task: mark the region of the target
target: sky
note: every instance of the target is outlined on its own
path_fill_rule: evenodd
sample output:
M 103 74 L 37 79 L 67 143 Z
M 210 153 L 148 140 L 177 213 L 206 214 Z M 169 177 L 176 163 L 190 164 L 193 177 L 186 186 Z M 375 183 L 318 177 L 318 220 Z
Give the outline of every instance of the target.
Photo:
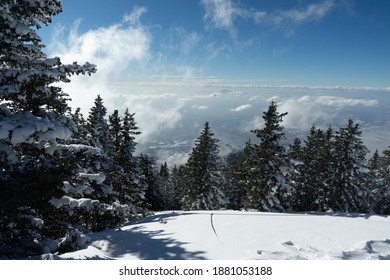
M 95 60 L 100 68 L 106 65 L 97 63 L 112 55 L 107 52 L 116 51 L 126 65 L 125 70 L 114 74 L 118 80 L 172 79 L 207 79 L 217 81 L 274 85 L 340 86 L 359 87 L 390 87 L 390 18 L 388 14 L 390 2 L 385 0 L 319 0 L 315 1 L 295 0 L 288 1 L 272 0 L 242 1 L 224 0 L 166 0 L 162 1 L 148 0 L 117 0 L 113 1 L 73 0 L 63 0 L 63 13 L 53 19 L 53 24 L 42 33 L 45 44 L 49 46 L 51 52 L 56 53 L 62 49 L 72 49 L 74 53 L 67 53 L 79 60 L 88 59 Z M 78 52 L 88 47 L 81 56 Z M 106 39 L 98 37 L 104 34 Z
M 184 160 L 205 122 L 209 121 L 212 129 L 218 138 L 223 139 L 221 149 L 227 153 L 245 143 L 251 135 L 250 130 L 259 128 L 263 125 L 261 116 L 271 100 L 277 101 L 279 112 L 288 112 L 283 124 L 291 133 L 290 141 L 298 134 L 303 137 L 312 125 L 324 128 L 328 126 L 341 127 L 350 118 L 364 126 L 363 136 L 371 152 L 387 148 L 390 143 L 390 40 L 390 1 L 340 0 L 293 0 L 289 1 L 275 0 L 185 0 L 100 0 L 63 0 L 63 12 L 53 18 L 52 24 L 39 30 L 48 56 L 59 56 L 64 63 L 89 62 L 97 65 L 97 74 L 73 77 L 71 83 L 62 85 L 63 90 L 70 95 L 72 108 L 80 107 L 86 117 L 98 93 L 102 96 L 109 113 L 116 109 L 122 112 L 127 108 L 133 113 L 142 133 L 138 138 L 140 146 L 155 150 L 158 157 L 178 157 Z

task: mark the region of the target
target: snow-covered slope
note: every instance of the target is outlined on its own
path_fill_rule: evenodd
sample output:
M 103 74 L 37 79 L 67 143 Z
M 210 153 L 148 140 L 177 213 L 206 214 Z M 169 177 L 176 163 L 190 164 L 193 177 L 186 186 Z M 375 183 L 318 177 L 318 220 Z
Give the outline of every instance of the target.
M 89 235 L 90 241 L 87 248 L 74 252 L 56 256 L 59 259 L 146 259 L 159 260 L 192 259 L 224 260 L 233 259 L 239 260 L 262 259 L 270 260 L 275 259 L 314 259 L 318 260 L 339 259 L 390 259 L 390 217 L 383 216 L 337 213 L 320 213 L 288 214 L 233 211 L 205 211 L 173 212 L 158 212 L 153 216 L 128 224 L 123 227 Z

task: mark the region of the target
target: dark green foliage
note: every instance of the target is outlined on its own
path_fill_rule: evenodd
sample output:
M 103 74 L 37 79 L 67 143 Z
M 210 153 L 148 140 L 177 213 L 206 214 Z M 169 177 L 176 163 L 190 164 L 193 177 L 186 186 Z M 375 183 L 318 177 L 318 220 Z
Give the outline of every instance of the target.
M 182 204 L 184 209 L 219 209 L 226 205 L 226 198 L 223 192 L 225 180 L 224 179 L 222 169 L 222 163 L 219 152 L 218 140 L 214 138 L 208 122 L 206 122 L 201 134 L 195 142 L 195 146 L 192 151 L 188 160 L 183 170 L 182 176 L 183 184 L 183 191 Z
M 1 254 L 37 254 L 43 251 L 42 240 L 49 238 L 55 238 L 66 232 L 61 223 L 51 223 L 62 215 L 51 204 L 52 199 L 63 196 L 63 181 L 73 173 L 75 166 L 75 155 L 67 144 L 74 128 L 72 120 L 66 115 L 69 111 L 67 94 L 58 87 L 52 86 L 56 82 L 70 82 L 69 77 L 75 74 L 90 74 L 96 71 L 95 67 L 88 63 L 82 66 L 75 63 L 68 65 L 62 64 L 59 58 L 48 58 L 43 51 L 44 46 L 36 32 L 41 26 L 51 23 L 51 17 L 61 12 L 61 2 L 53 0 L 31 1 L 22 0 L 18 1 L 6 0 L 0 2 L 0 117 L 2 123 L 0 142 L 0 189 L 1 194 L 0 213 L 0 248 Z
M 284 147 L 281 142 L 285 137 L 284 129 L 281 123 L 287 113 L 278 113 L 276 104 L 273 100 L 269 106 L 267 111 L 263 112 L 264 127 L 260 129 L 251 130 L 258 138 L 260 142 L 254 145 L 254 158 L 249 166 L 250 174 L 248 179 L 246 208 L 256 209 L 262 211 L 285 211 L 289 208 L 290 192 L 290 187 L 286 184 L 285 175 L 283 170 L 287 165 L 287 159 Z
M 358 124 L 354 124 L 352 120 L 349 120 L 347 126 L 339 129 L 336 133 L 334 145 L 334 151 L 336 160 L 335 169 L 334 194 L 329 206 L 335 211 L 352 212 L 364 212 L 368 211 L 368 205 L 367 175 L 364 171 L 366 167 L 366 155 L 369 151 L 364 145 L 361 139 L 361 131 Z
M 87 129 L 89 133 L 90 144 L 95 147 L 101 148 L 105 151 L 107 151 L 108 137 L 108 126 L 107 121 L 105 118 L 107 110 L 103 104 L 103 99 L 98 95 L 95 100 L 95 106 L 91 108 L 87 121 Z
M 370 184 L 368 187 L 371 192 L 371 208 L 374 212 L 379 214 L 390 215 L 390 150 L 384 150 L 382 156 L 380 156 L 377 150 L 372 157 L 369 162 L 369 172 Z
M 251 169 L 254 165 L 255 155 L 255 147 L 248 141 L 245 146 L 242 152 L 236 153 L 232 155 L 225 170 L 226 177 L 227 181 L 227 187 L 226 194 L 229 200 L 229 208 L 237 210 L 244 208 L 247 201 L 247 192 L 250 187 L 251 177 L 252 174 Z
M 334 165 L 335 163 L 333 155 L 333 135 L 331 127 L 325 132 L 320 129 L 318 129 L 313 125 L 311 129 L 299 156 L 300 162 L 294 165 L 293 172 L 289 178 L 292 182 L 295 188 L 292 204 L 294 211 L 325 211 L 330 210 L 330 201 L 333 197 L 332 190 L 334 175 Z
M 155 167 L 155 162 L 152 158 L 144 154 L 139 155 L 140 176 L 141 182 L 146 186 L 145 195 L 146 200 L 145 205 L 146 203 L 148 209 L 156 211 L 159 210 L 165 210 L 165 204 L 166 206 L 165 198 L 162 192 L 156 172 Z

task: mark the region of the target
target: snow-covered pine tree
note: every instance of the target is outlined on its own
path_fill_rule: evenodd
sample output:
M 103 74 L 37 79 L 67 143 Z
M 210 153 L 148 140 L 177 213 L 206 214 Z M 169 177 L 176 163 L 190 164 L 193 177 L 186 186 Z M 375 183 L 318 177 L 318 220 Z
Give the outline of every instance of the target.
M 145 212 L 143 206 L 145 199 L 145 192 L 146 186 L 140 179 L 140 169 L 138 165 L 138 160 L 134 155 L 136 144 L 134 136 L 140 134 L 134 118 L 134 114 L 130 114 L 127 108 L 124 114 L 123 120 L 119 115 L 118 109 L 114 111 L 109 117 L 109 122 L 108 126 L 109 130 L 109 141 L 107 145 L 108 154 L 109 158 L 113 161 L 108 171 L 108 176 L 111 180 L 114 189 L 117 193 L 119 203 L 130 206 L 129 211 L 126 216 L 126 220 L 130 220 Z
M 388 150 L 383 151 L 383 155 L 380 157 L 377 150 L 372 157 L 369 162 L 369 169 L 370 179 L 368 187 L 371 192 L 371 209 L 376 213 L 384 215 L 390 215 L 390 146 Z
M 225 170 L 225 175 L 227 183 L 226 190 L 226 194 L 229 200 L 229 208 L 237 210 L 244 208 L 247 200 L 247 190 L 249 189 L 250 183 L 251 169 L 254 164 L 253 162 L 255 158 L 255 151 L 254 147 L 249 140 L 242 151 L 232 155 L 230 160 Z
M 178 168 L 176 165 L 170 170 L 164 163 L 164 170 L 162 174 L 160 171 L 160 176 L 163 180 L 162 181 L 162 191 L 164 196 L 166 200 L 166 208 L 172 210 L 177 210 L 181 209 L 182 190 L 181 183 L 181 174 L 182 166 Z
M 347 126 L 339 129 L 336 133 L 334 146 L 335 158 L 337 159 L 334 170 L 335 180 L 333 196 L 330 200 L 330 206 L 334 211 L 351 212 L 366 212 L 369 204 L 368 201 L 369 200 L 367 188 L 367 174 L 365 170 L 366 166 L 366 156 L 368 150 L 361 139 L 361 131 L 358 123 L 356 124 L 350 119 Z
M 141 172 L 138 159 L 135 155 L 136 145 L 135 137 L 141 133 L 135 120 L 135 113 L 131 114 L 126 107 L 122 121 L 122 127 L 121 132 L 122 142 L 120 146 L 120 155 L 118 159 L 118 163 L 123 169 L 125 176 L 123 183 L 123 188 L 119 191 L 119 196 L 121 203 L 131 205 L 133 215 L 137 216 L 139 214 L 145 214 L 146 208 L 144 207 L 146 198 L 145 197 L 145 193 L 147 186 L 140 180 Z
M 78 143 L 78 148 L 81 152 L 81 156 L 77 163 L 78 168 L 76 174 L 66 180 L 66 196 L 60 199 L 53 200 L 53 204 L 60 208 L 67 210 L 70 216 L 71 223 L 74 228 L 83 231 L 97 231 L 116 226 L 120 223 L 127 221 L 132 215 L 133 206 L 128 200 L 124 201 L 123 189 L 129 184 L 128 176 L 125 175 L 124 168 L 119 164 L 123 141 L 122 128 L 117 110 L 110 117 L 110 127 L 105 117 L 107 110 L 103 104 L 103 100 L 99 95 L 95 100 L 94 108 L 92 107 L 86 124 L 76 123 L 82 130 L 87 132 L 87 137 L 82 139 L 72 139 L 72 143 Z M 75 121 L 79 120 L 78 116 L 72 115 Z
M 109 140 L 107 144 L 106 144 L 108 152 L 108 155 L 115 161 L 113 162 L 118 162 L 120 161 L 121 153 L 122 137 L 123 139 L 121 132 L 122 132 L 122 128 L 121 119 L 119 115 L 119 111 L 118 110 L 114 110 L 114 111 L 109 117 L 108 129 L 109 135 Z
M 331 127 L 325 132 L 320 129 L 318 129 L 313 125 L 302 149 L 300 158 L 301 162 L 294 166 L 289 178 L 294 188 L 294 193 L 292 201 L 293 209 L 297 211 L 325 211 L 329 210 L 329 199 L 333 190 L 333 184 L 332 179 L 334 178 L 333 169 L 334 164 L 333 149 L 333 135 Z
M 272 100 L 267 111 L 263 112 L 264 127 L 260 129 L 251 130 L 259 139 L 261 143 L 254 145 L 255 155 L 250 171 L 249 185 L 247 191 L 247 200 L 245 204 L 246 208 L 255 209 L 262 211 L 285 211 L 289 208 L 290 200 L 291 190 L 286 181 L 284 168 L 288 165 L 285 150 L 281 142 L 285 137 L 284 129 L 281 125 L 283 118 L 288 113 L 279 113 L 277 110 L 277 104 Z
M 227 202 L 226 196 L 223 192 L 225 181 L 223 174 L 223 167 L 221 158 L 219 155 L 219 148 L 218 144 L 219 140 L 215 138 L 211 130 L 208 122 L 206 122 L 201 134 L 195 142 L 195 146 L 192 151 L 186 164 L 183 171 L 183 193 L 182 204 L 184 209 L 198 209 L 219 209 L 226 206 Z
M 158 172 L 158 185 L 160 186 L 160 190 L 161 194 L 164 199 L 164 208 L 169 209 L 176 209 L 174 208 L 173 208 L 174 202 L 173 204 L 174 197 L 172 197 L 173 193 L 170 191 L 172 191 L 170 183 L 170 171 L 167 162 L 164 162 L 164 164 L 161 164 L 159 169 Z
M 302 141 L 298 137 L 294 139 L 293 143 L 289 145 L 288 154 L 288 158 L 293 161 L 297 161 L 298 162 L 302 160 L 302 152 L 303 154 L 302 147 Z
M 42 26 L 51 23 L 51 18 L 63 11 L 59 0 L 1 0 L 0 5 L 0 196 L 0 251 L 5 254 L 29 254 L 40 253 L 46 250 L 43 244 L 45 237 L 54 238 L 63 230 L 48 222 L 56 212 L 49 202 L 53 198 L 63 196 L 63 180 L 74 171 L 73 153 L 65 142 L 72 136 L 71 130 L 74 123 L 65 115 L 68 111 L 67 96 L 60 88 L 52 85 L 57 82 L 70 82 L 69 77 L 75 74 L 90 74 L 95 72 L 95 66 L 88 63 L 81 65 L 74 63 L 70 65 L 63 65 L 58 57 L 50 58 L 43 52 L 44 46 L 37 32 Z
M 88 171 L 96 173 L 105 173 L 111 169 L 114 163 L 109 151 L 110 147 L 116 146 L 113 141 L 114 136 L 111 137 L 108 123 L 106 117 L 107 110 L 103 103 L 103 100 L 99 94 L 95 99 L 94 105 L 90 110 L 87 120 L 88 139 L 91 146 L 100 149 L 101 153 L 99 158 L 93 157 L 93 162 L 89 162 L 85 167 Z M 105 203 L 111 203 L 115 200 L 112 188 L 112 180 L 105 174 L 106 178 L 104 181 L 98 182 L 92 180 L 94 190 L 93 195 L 94 198 Z
M 73 136 L 72 138 L 76 140 L 77 143 L 87 145 L 88 143 L 87 138 L 88 140 L 88 133 L 86 124 L 86 120 L 81 112 L 81 108 L 79 107 L 77 108 L 76 108 L 75 112 L 71 114 L 71 117 L 75 125 L 75 127 L 73 131 Z
M 103 100 L 99 94 L 95 99 L 94 104 L 90 111 L 87 121 L 87 128 L 89 133 L 90 143 L 93 147 L 102 148 L 104 152 L 108 152 L 107 147 L 109 142 L 108 135 L 108 126 L 107 121 L 105 117 L 107 113 L 107 110 L 103 103 Z
M 157 173 L 155 169 L 155 160 L 151 157 L 145 154 L 139 154 L 139 164 L 141 173 L 140 174 L 140 179 L 146 187 L 145 194 L 147 208 L 154 211 L 162 210 L 166 210 L 166 200 L 162 193 L 160 184 Z
M 167 162 L 163 162 L 165 163 L 161 165 L 159 171 L 159 177 L 164 180 L 168 180 L 169 176 L 169 170 Z
M 134 169 L 137 165 L 137 159 L 134 155 L 136 148 L 137 142 L 136 144 L 135 137 L 141 133 L 135 120 L 135 113 L 131 114 L 127 108 L 126 108 L 123 119 L 122 130 L 121 132 L 123 141 L 121 154 L 120 163 L 121 166 L 126 166 L 129 170 Z
M 368 168 L 370 173 L 374 175 L 377 173 L 380 168 L 381 164 L 381 158 L 379 154 L 378 150 L 377 148 L 373 155 L 368 162 Z

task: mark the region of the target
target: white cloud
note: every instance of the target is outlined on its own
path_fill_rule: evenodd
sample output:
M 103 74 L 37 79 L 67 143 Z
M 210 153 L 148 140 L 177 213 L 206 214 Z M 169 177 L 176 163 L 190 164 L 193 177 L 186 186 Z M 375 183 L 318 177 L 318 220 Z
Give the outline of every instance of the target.
M 211 60 L 216 58 L 223 54 L 227 57 L 230 57 L 233 51 L 232 47 L 225 43 L 224 42 L 220 43 L 215 42 L 211 42 L 207 44 L 206 49 L 206 50 L 208 54 L 208 59 Z
M 235 25 L 235 20 L 240 17 L 249 20 L 253 20 L 254 23 L 267 25 L 273 27 L 285 29 L 285 33 L 290 36 L 294 34 L 294 26 L 314 21 L 318 21 L 322 19 L 332 12 L 336 6 L 335 0 L 324 0 L 321 2 L 313 4 L 309 4 L 305 7 L 301 8 L 294 8 L 271 12 L 269 12 L 252 8 L 245 8 L 230 0 L 202 0 L 201 3 L 205 11 L 204 19 L 206 24 L 206 29 L 223 29 L 229 31 L 233 38 L 236 38 L 238 32 Z
M 141 7 L 135 6 L 137 7 L 134 7 L 132 12 L 130 14 L 126 14 L 123 19 L 126 22 L 128 22 L 132 24 L 138 24 L 140 23 L 140 19 L 143 14 L 147 13 L 147 8 L 145 7 Z
M 172 52 L 178 53 L 178 52 L 182 55 L 189 55 L 197 46 L 203 37 L 197 32 L 193 31 L 190 32 L 182 27 L 175 27 L 167 31 L 163 38 L 161 42 L 161 47 L 165 50 Z
M 202 99 L 209 98 L 215 98 L 220 96 L 222 94 L 219 92 L 214 92 L 208 95 L 195 95 L 194 98 Z
M 136 7 L 131 13 L 123 17 L 122 21 L 113 25 L 90 30 L 84 33 L 80 33 L 78 28 L 82 21 L 75 22 L 69 34 L 65 36 L 65 27 L 59 27 L 58 32 L 53 38 L 48 50 L 51 50 L 50 56 L 59 56 L 64 63 L 72 63 L 76 61 L 83 63 L 87 61 L 97 65 L 98 72 L 91 76 L 74 76 L 71 83 L 61 85 L 64 91 L 69 94 L 72 99 L 70 105 L 74 109 L 79 106 L 86 117 L 98 93 L 103 97 L 104 103 L 110 115 L 115 108 L 122 112 L 127 108 L 132 112 L 136 113 L 135 118 L 142 133 L 137 139 L 145 140 L 161 130 L 173 128 L 182 117 L 180 110 L 186 101 L 182 99 L 178 99 L 175 94 L 158 91 L 154 94 L 146 93 L 141 86 L 116 83 L 115 80 L 121 81 L 126 79 L 128 75 L 140 75 L 152 57 L 151 48 L 152 36 L 146 27 L 141 24 L 140 19 L 143 14 L 147 12 L 146 8 Z M 190 75 L 190 70 L 184 68 L 179 70 L 185 74 Z
M 167 129 L 171 129 L 175 128 L 176 124 L 182 119 L 182 114 L 180 110 L 186 101 L 173 99 L 169 100 L 165 106 L 161 104 L 161 100 L 154 101 L 152 100 L 146 101 L 142 99 L 143 98 L 139 99 L 135 98 L 126 98 L 124 102 L 132 111 L 136 113 L 135 118 L 142 133 L 141 135 L 137 137 L 137 140 L 141 142 L 150 139 L 154 136 L 158 135 L 162 131 Z
M 240 112 L 248 109 L 252 107 L 252 105 L 248 104 L 243 104 L 245 105 L 241 105 L 235 108 L 231 109 L 232 112 Z
M 206 105 L 194 105 L 190 108 L 192 108 L 200 110 L 207 110 L 209 107 Z
M 213 28 L 231 30 L 234 26 L 234 17 L 237 16 L 237 8 L 233 4 L 232 0 L 202 0 L 201 3 L 205 10 L 204 20 L 207 22 L 207 26 Z
M 257 96 L 253 96 L 251 97 L 250 97 L 248 101 L 254 101 L 258 99 L 258 97 Z
M 300 9 L 292 9 L 283 11 L 278 14 L 273 16 L 279 16 L 281 20 L 285 21 L 289 21 L 298 24 L 311 21 L 316 21 L 321 19 L 330 13 L 330 12 L 335 6 L 334 0 L 326 0 L 322 2 L 308 5 L 306 8 Z
M 150 59 L 150 48 L 152 39 L 151 35 L 144 26 L 140 25 L 138 20 L 141 15 L 146 12 L 146 8 L 135 8 L 132 13 L 124 17 L 122 22 L 105 27 L 90 30 L 84 33 L 79 33 L 78 28 L 82 23 L 80 20 L 75 22 L 68 35 L 65 34 L 66 27 L 59 27 L 48 48 L 51 56 L 59 56 L 64 63 L 72 63 L 76 61 L 82 64 L 87 61 L 97 65 L 97 73 L 91 76 L 82 76 L 72 77 L 72 83 L 62 85 L 65 92 L 69 94 L 73 101 L 70 103 L 72 107 L 78 107 L 82 108 L 84 112 L 88 110 L 95 97 L 99 94 L 109 103 L 109 99 L 113 97 L 116 93 L 110 84 L 113 80 L 123 78 L 124 74 L 128 75 L 140 72 L 142 65 Z
M 147 59 L 149 55 L 149 51 L 151 40 L 151 35 L 141 26 L 137 26 L 127 25 L 123 23 L 117 24 L 107 27 L 102 27 L 79 35 L 78 28 L 80 22 L 76 22 L 69 35 L 66 42 L 55 41 L 49 48 L 56 51 L 52 54 L 60 56 L 63 62 L 67 63 L 71 63 L 75 61 L 88 61 L 98 65 L 98 74 L 99 78 L 114 74 L 119 74 L 125 69 L 129 67 L 131 63 L 139 62 Z
M 343 110 L 349 107 L 359 106 L 370 107 L 378 105 L 378 101 L 374 99 L 369 99 L 347 98 L 335 96 L 312 96 L 307 95 L 297 98 L 288 98 L 278 103 L 278 112 L 288 112 L 288 114 L 285 118 L 284 126 L 291 128 L 299 128 L 304 129 L 309 127 L 313 124 L 319 123 L 325 125 L 334 123 L 334 122 Z
M 354 106 L 363 106 L 370 107 L 378 105 L 378 101 L 377 100 L 369 99 L 362 99 L 346 98 L 334 96 L 322 96 L 316 97 L 318 98 L 305 96 L 300 99 L 304 99 L 305 102 L 311 102 L 313 101 L 318 104 L 328 106 L 339 108 Z

